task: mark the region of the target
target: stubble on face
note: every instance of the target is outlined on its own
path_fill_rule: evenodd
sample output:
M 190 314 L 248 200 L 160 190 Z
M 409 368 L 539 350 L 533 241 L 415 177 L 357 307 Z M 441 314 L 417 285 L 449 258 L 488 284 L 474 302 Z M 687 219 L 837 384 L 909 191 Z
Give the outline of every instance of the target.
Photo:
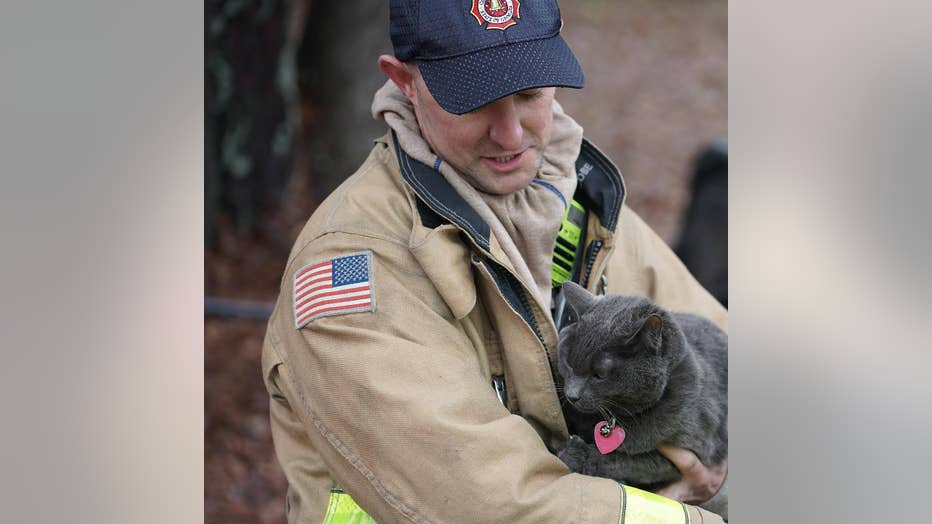
M 549 143 L 552 123 L 552 104 L 555 88 L 541 88 L 515 94 L 463 115 L 454 115 L 443 110 L 430 94 L 419 73 L 415 73 L 415 96 L 413 102 L 421 133 L 434 152 L 455 169 L 474 187 L 483 192 L 500 195 L 508 194 L 526 187 L 542 168 L 546 148 Z

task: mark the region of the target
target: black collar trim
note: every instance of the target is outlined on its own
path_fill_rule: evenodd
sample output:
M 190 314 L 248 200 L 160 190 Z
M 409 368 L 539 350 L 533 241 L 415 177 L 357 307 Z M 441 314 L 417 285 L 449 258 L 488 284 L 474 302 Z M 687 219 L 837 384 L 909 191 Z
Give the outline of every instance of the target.
M 392 135 L 402 176 L 415 191 L 420 198 L 434 213 L 459 226 L 465 231 L 486 251 L 490 251 L 490 227 L 441 174 L 430 167 L 410 157 L 399 145 L 395 131 Z M 418 208 L 424 225 L 437 223 L 436 219 L 425 215 L 425 210 L 419 204 Z
M 613 163 L 589 141 L 584 138 L 580 152 L 575 164 L 577 176 L 579 182 L 574 197 L 587 209 L 595 213 L 605 227 L 613 232 L 616 228 L 619 215 L 626 193 L 620 173 Z
M 419 196 L 418 209 L 423 224 L 428 227 L 435 227 L 441 223 L 451 222 L 459 226 L 470 235 L 479 246 L 490 252 L 490 227 L 438 171 L 410 157 L 399 145 L 396 134 L 392 130 L 392 136 L 402 176 Z M 620 173 L 613 163 L 585 137 L 575 164 L 578 182 L 575 198 L 596 215 L 604 226 L 611 231 L 615 231 L 626 192 Z

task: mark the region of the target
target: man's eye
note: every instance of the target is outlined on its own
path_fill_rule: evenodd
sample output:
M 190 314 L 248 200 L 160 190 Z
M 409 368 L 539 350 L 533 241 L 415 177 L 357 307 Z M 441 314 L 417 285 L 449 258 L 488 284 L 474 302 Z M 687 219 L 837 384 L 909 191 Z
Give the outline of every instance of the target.
M 537 89 L 529 91 L 523 91 L 519 93 L 522 97 L 529 99 L 533 99 L 538 97 L 542 95 L 543 91 L 542 89 Z

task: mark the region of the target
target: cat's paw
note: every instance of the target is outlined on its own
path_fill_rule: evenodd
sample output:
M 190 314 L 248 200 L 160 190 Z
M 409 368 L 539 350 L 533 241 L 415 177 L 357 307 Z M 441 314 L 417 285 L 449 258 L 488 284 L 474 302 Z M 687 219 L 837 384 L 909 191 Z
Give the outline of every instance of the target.
M 586 443 L 582 438 L 576 435 L 572 435 L 561 450 L 558 452 L 557 457 L 567 465 L 572 472 L 585 474 L 589 474 L 592 467 L 592 457 L 594 446 Z

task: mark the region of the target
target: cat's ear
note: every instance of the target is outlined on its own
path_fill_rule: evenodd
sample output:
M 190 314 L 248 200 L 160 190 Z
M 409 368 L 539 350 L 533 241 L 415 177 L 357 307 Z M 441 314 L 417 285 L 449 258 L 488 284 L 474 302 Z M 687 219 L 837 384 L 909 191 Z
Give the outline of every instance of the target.
M 568 281 L 563 284 L 562 289 L 568 305 L 570 306 L 577 316 L 581 316 L 593 306 L 598 299 L 581 286 L 571 281 Z
M 639 331 L 639 334 L 646 345 L 652 349 L 659 350 L 662 342 L 662 335 L 663 321 L 660 315 L 655 313 L 648 316 L 643 323 Z

